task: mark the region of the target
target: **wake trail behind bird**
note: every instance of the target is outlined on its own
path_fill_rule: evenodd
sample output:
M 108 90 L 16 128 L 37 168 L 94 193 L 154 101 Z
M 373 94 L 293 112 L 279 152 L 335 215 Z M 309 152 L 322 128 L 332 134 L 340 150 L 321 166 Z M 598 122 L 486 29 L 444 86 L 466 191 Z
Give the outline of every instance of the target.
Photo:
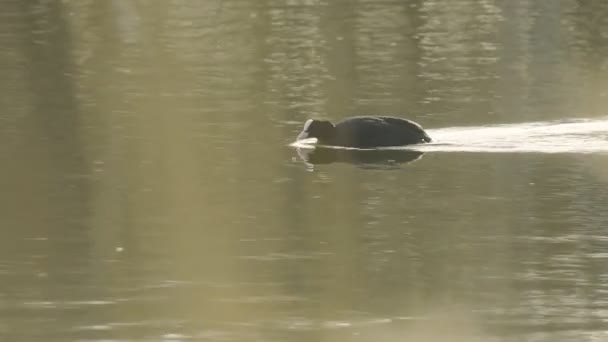
M 428 134 L 433 138 L 433 143 L 406 147 L 407 149 L 425 152 L 523 152 L 546 153 L 608 153 L 608 118 L 600 119 L 580 119 L 485 126 L 469 127 L 458 127 L 435 129 L 427 129 Z

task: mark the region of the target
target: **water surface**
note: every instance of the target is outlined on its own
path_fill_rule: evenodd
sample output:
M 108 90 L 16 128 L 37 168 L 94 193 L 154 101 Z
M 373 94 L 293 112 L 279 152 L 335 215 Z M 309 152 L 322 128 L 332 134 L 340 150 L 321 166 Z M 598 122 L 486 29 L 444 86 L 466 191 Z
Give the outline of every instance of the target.
M 260 1 L 149 2 L 133 1 L 6 1 L 0 5 L 0 165 L 0 336 L 5 340 L 157 341 L 162 340 L 243 341 L 596 341 L 608 338 L 607 234 L 608 90 L 608 6 L 602 2 L 474 1 Z M 339 119 L 354 114 L 400 115 L 422 124 L 437 142 L 403 151 L 417 154 L 415 160 L 389 158 L 363 163 L 351 156 L 326 163 L 305 163 L 291 144 L 307 118 Z

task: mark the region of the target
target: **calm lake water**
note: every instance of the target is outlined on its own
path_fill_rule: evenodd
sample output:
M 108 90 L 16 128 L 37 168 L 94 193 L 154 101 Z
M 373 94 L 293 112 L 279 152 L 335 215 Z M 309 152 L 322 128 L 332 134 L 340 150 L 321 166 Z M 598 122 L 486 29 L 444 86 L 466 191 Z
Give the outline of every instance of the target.
M 298 0 L 146 1 L 133 0 L 41 1 L 4 0 L 0 4 L 0 332 L 1 341 L 432 341 L 608 341 L 608 16 L 608 1 L 463 0 L 451 1 Z M 308 117 L 337 119 L 356 114 L 398 115 L 420 122 L 437 142 L 429 145 L 374 154 L 356 154 L 337 149 L 330 153 L 290 145 Z

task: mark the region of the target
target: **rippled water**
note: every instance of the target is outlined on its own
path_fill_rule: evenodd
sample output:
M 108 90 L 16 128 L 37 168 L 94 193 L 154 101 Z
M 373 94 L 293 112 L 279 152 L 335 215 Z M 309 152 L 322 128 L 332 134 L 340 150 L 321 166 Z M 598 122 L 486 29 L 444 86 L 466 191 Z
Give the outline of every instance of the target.
M 163 341 L 601 341 L 608 338 L 607 234 L 608 100 L 608 6 L 602 2 L 551 1 L 266 1 L 258 3 L 234 0 L 193 2 L 89 1 L 6 1 L 0 4 L 0 163 L 0 340 Z M 435 140 L 433 144 L 378 151 L 359 151 L 291 146 L 306 119 L 370 115 L 398 115 L 421 123 Z
M 588 119 L 570 120 L 566 120 L 474 127 L 458 127 L 430 130 L 429 132 L 436 140 L 437 144 L 422 147 L 418 150 L 425 151 L 479 152 L 511 152 L 548 153 L 589 153 L 606 154 L 608 150 L 608 119 Z

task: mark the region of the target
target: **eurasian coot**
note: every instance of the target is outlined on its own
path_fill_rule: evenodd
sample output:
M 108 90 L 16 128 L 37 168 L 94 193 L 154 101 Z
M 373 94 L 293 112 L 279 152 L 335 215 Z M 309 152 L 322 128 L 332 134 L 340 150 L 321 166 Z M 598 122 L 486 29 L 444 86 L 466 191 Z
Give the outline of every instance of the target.
M 335 124 L 327 120 L 319 120 L 311 119 L 307 120 L 302 131 L 298 136 L 298 140 L 309 138 L 317 138 L 319 144 L 336 146 L 360 148 L 369 148 L 407 145 L 431 142 L 432 140 L 419 124 L 412 121 L 400 118 L 383 116 L 357 116 L 355 117 L 347 118 Z

